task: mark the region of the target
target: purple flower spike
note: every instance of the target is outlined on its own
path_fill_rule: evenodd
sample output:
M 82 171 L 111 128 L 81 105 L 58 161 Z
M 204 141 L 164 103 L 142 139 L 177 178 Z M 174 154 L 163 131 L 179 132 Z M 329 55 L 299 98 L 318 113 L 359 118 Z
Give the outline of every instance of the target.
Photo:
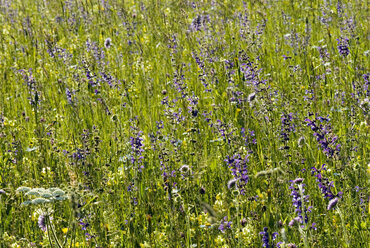
M 312 227 L 311 225 L 312 229 L 317 230 L 316 223 L 312 223 Z
M 40 216 L 38 218 L 38 225 L 41 230 L 45 232 L 46 231 L 47 231 L 46 216 L 42 214 L 40 214 Z
M 350 53 L 349 48 L 349 42 L 348 44 L 349 39 L 345 38 L 340 37 L 342 38 L 338 39 L 337 38 L 338 44 L 338 46 L 337 46 L 339 54 L 343 57 L 347 57 L 349 54 Z
M 263 236 L 262 237 L 263 247 L 268 248 L 270 247 L 269 241 L 268 228 L 266 227 L 264 227 L 263 232 L 258 233 Z
M 232 223 L 231 221 L 227 221 L 227 216 L 225 216 L 221 222 L 221 223 L 218 229 L 223 233 L 224 233 L 226 229 L 231 229 L 231 225 Z
M 339 200 L 339 198 L 335 198 L 331 200 L 330 200 L 328 204 L 327 210 L 332 210 L 337 204 Z
M 104 43 L 105 48 L 110 48 L 112 44 L 112 42 L 111 38 L 107 38 Z
M 302 182 L 303 182 L 304 179 L 302 178 L 297 178 L 291 182 L 294 184 L 298 184 Z

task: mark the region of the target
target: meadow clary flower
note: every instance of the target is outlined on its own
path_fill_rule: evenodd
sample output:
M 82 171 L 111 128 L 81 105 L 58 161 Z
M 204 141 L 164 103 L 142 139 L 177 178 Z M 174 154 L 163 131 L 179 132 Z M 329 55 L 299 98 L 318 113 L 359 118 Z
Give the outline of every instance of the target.
M 303 223 L 307 224 L 308 220 L 308 216 L 307 213 L 311 212 L 311 206 L 307 206 L 309 202 L 309 197 L 308 195 L 304 195 L 305 189 L 305 184 L 302 184 L 302 183 L 304 179 L 302 178 L 295 178 L 297 179 L 291 181 L 291 186 L 289 187 L 292 191 L 291 196 L 293 197 L 292 201 L 298 216 L 290 221 L 288 225 L 292 227 L 295 223 Z
M 295 223 L 300 223 L 301 222 L 301 218 L 300 217 L 296 217 L 294 218 L 290 221 L 288 225 L 291 227 L 293 227 Z
M 268 248 L 270 248 L 269 240 L 268 229 L 267 227 L 264 227 L 263 231 L 258 234 L 262 235 L 262 237 L 263 247 Z
M 327 210 L 331 210 L 337 205 L 339 198 L 337 197 L 329 201 L 328 205 Z
M 249 179 L 248 173 L 247 169 L 248 155 L 243 158 L 240 154 L 236 154 L 231 157 L 227 155 L 227 159 L 224 160 L 228 165 L 231 170 L 233 176 L 238 189 L 239 189 L 241 194 L 244 195 L 245 193 L 245 189 L 244 189 Z M 228 184 L 228 187 L 231 188 L 233 183 L 232 179 Z
M 274 243 L 273 242 L 270 244 L 269 236 L 268 232 L 268 228 L 266 227 L 264 227 L 264 230 L 258 234 L 262 235 L 262 237 L 263 247 L 268 248 L 272 248 L 274 247 Z M 276 232 L 272 233 L 272 241 L 275 241 L 277 236 L 279 235 L 277 234 L 279 233 Z M 280 243 L 279 241 L 278 245 Z
M 290 133 L 295 131 L 295 125 L 292 123 L 293 119 L 293 113 L 288 113 L 290 114 L 283 113 L 281 117 L 281 128 L 280 135 L 281 139 L 285 142 L 289 141 L 289 139 Z
M 227 216 L 225 216 L 221 222 L 221 223 L 218 229 L 222 232 L 224 233 L 226 229 L 231 229 L 231 225 L 232 223 L 231 221 L 227 221 Z
M 340 37 L 342 38 L 338 39 L 337 38 L 338 46 L 337 46 L 339 54 L 343 57 L 347 57 L 348 56 L 350 52 L 349 50 L 349 46 L 348 41 L 350 41 L 346 38 L 344 38 Z
M 311 120 L 308 118 L 304 121 L 306 121 L 308 126 L 311 127 L 311 130 L 314 131 L 314 135 L 321 148 L 328 158 L 331 158 L 338 155 L 339 154 L 341 145 L 337 143 L 338 137 L 332 132 L 332 128 L 329 122 L 331 120 L 327 117 L 316 116 L 315 119 Z M 326 124 L 320 124 L 324 122 L 326 122 Z
M 304 179 L 302 178 L 297 178 L 291 182 L 294 184 L 297 184 L 303 182 Z
M 315 230 L 317 230 L 316 223 L 312 223 L 312 224 L 311 228 Z
M 325 165 L 326 164 L 323 164 L 321 169 L 317 169 L 316 167 L 312 167 L 311 169 L 312 171 L 312 175 L 313 175 L 317 178 L 316 180 L 321 191 L 321 192 L 324 196 L 324 198 L 329 198 L 327 199 L 331 200 L 334 198 L 342 195 L 342 192 L 337 192 L 339 193 L 335 194 L 330 190 L 334 187 L 334 182 L 332 181 L 330 182 L 328 178 L 323 177 L 322 172 L 324 170 L 326 170 Z
M 41 230 L 45 232 L 46 230 L 47 232 L 46 216 L 44 214 L 40 214 L 38 218 L 38 225 Z
M 144 158 L 142 154 L 144 151 L 144 146 L 143 141 L 144 141 L 143 137 L 143 132 L 138 129 L 137 127 L 131 125 L 132 135 L 130 138 L 130 143 L 132 151 L 131 159 L 131 163 L 137 165 L 137 168 L 139 172 L 142 172 L 142 169 L 144 169 L 143 160 Z
M 72 95 L 70 90 L 67 88 L 66 89 L 66 96 L 69 104 L 72 104 L 73 103 L 72 99 Z
M 288 246 L 286 247 L 291 248 L 297 248 L 297 247 L 294 243 L 290 243 L 286 245 Z
M 110 48 L 112 44 L 112 42 L 111 38 L 107 38 L 104 43 L 105 48 Z

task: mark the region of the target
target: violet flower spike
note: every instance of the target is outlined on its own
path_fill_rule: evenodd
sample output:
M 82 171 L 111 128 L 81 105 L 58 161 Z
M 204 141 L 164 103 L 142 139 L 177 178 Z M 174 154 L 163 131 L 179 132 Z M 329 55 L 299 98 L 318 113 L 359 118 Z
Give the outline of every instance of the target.
M 339 200 L 339 198 L 337 197 L 329 201 L 328 205 L 327 210 L 332 210 L 337 204 Z
M 38 225 L 41 230 L 45 232 L 47 231 L 46 216 L 44 214 L 40 214 L 38 218 Z

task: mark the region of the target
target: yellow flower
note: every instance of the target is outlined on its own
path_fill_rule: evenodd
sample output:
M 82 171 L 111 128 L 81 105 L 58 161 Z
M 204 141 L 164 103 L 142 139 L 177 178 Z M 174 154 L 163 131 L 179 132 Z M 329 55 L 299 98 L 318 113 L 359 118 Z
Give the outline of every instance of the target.
M 65 235 L 68 231 L 68 228 L 62 228 L 62 231 Z
M 201 224 L 202 224 L 203 220 L 202 215 L 198 215 L 197 218 L 198 223 Z
M 217 236 L 215 240 L 214 240 L 217 246 L 221 246 L 224 242 L 226 240 L 223 239 L 221 235 Z
M 143 248 L 147 247 L 151 247 L 145 240 L 144 243 L 139 244 L 141 245 L 139 246 Z
M 332 218 L 334 226 L 337 227 L 337 217 L 335 216 L 333 216 L 333 220 Z

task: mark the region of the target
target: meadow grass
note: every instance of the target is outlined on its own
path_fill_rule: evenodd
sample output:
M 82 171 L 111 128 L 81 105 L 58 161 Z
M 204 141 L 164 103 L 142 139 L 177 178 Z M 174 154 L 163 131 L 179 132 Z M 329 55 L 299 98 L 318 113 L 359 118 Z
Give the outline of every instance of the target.
M 140 1 L 90 0 L 0 0 L 0 247 L 333 247 L 369 247 L 369 114 L 370 38 L 369 7 L 367 1 L 353 0 L 274 1 L 270 0 L 225 1 L 145 0 Z

